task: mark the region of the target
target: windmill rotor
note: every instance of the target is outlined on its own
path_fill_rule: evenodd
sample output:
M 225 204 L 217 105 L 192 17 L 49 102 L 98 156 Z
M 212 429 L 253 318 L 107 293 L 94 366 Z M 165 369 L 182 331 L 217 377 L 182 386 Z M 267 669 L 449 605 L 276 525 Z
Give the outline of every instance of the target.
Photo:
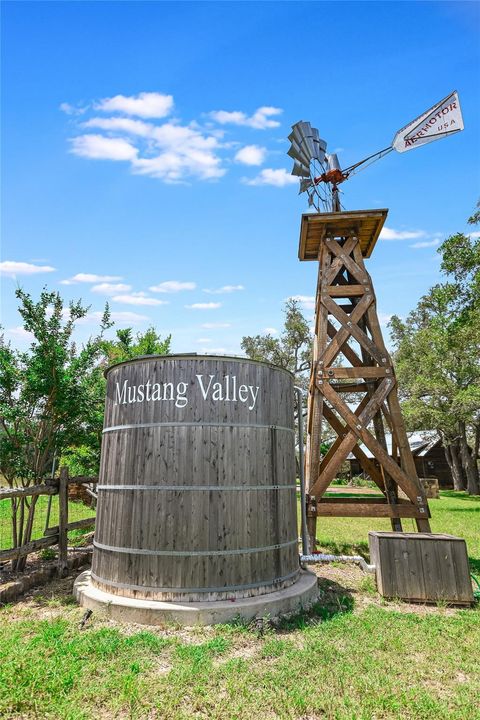
M 327 143 L 321 138 L 317 129 L 312 127 L 309 122 L 299 121 L 292 126 L 292 131 L 288 137 L 291 145 L 287 153 L 294 161 L 292 175 L 299 177 L 300 183 L 299 194 L 307 193 L 309 206 L 314 206 L 318 212 L 340 212 L 339 185 L 372 163 L 384 157 L 393 150 L 402 153 L 436 140 L 459 132 L 464 129 L 463 119 L 458 94 L 455 90 L 398 131 L 392 141 L 391 145 L 342 170 L 336 154 L 326 154 Z
M 288 138 L 291 144 L 287 154 L 294 160 L 292 175 L 300 177 L 300 193 L 307 192 L 310 206 L 314 206 L 319 211 L 328 211 L 339 209 L 338 198 L 336 187 L 339 183 L 346 179 L 340 168 L 336 155 L 330 155 L 326 153 L 327 143 L 321 138 L 317 129 L 312 127 L 309 122 L 299 121 L 292 126 L 292 131 Z

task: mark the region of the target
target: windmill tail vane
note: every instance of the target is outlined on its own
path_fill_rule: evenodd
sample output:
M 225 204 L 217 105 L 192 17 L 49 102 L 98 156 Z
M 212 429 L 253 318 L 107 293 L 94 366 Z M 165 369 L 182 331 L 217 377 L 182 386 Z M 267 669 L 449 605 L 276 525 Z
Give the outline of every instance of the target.
M 291 144 L 287 154 L 294 160 L 292 174 L 300 179 L 299 193 L 307 192 L 309 205 L 315 207 L 318 212 L 337 212 L 341 210 L 338 186 L 350 177 L 393 150 L 402 153 L 420 146 L 463 130 L 464 126 L 458 94 L 454 91 L 409 123 L 395 134 L 390 146 L 378 151 L 342 170 L 336 154 L 326 153 L 327 143 L 319 136 L 319 131 L 308 122 L 300 121 L 294 124 L 288 138 Z

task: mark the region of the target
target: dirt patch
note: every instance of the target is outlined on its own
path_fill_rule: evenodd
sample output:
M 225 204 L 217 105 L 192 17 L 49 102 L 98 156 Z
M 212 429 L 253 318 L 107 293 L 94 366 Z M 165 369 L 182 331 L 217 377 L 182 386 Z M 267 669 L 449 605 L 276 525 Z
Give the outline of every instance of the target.
M 309 569 L 317 575 L 322 582 L 322 586 L 328 591 L 338 593 L 338 587 L 343 588 L 345 592 L 350 594 L 354 597 L 353 612 L 357 615 L 370 606 L 380 607 L 387 610 L 405 613 L 413 613 L 419 615 L 427 615 L 434 614 L 451 616 L 466 608 L 432 604 L 412 603 L 398 599 L 388 600 L 382 597 L 376 592 L 374 574 L 370 575 L 363 572 L 360 567 L 353 563 L 326 563 L 317 565 L 310 565 Z M 330 588 L 327 581 L 331 583 Z

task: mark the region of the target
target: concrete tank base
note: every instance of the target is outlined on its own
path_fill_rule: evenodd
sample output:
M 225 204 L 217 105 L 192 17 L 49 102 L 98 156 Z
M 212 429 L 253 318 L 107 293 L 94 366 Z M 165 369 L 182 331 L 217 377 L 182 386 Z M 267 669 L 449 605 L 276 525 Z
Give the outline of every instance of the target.
M 130 622 L 148 625 L 161 625 L 165 623 L 177 623 L 183 626 L 208 625 L 227 623 L 237 618 L 248 620 L 259 618 L 271 618 L 293 614 L 311 607 L 318 598 L 317 577 L 309 571 L 302 571 L 297 582 L 285 589 L 255 597 L 239 599 L 234 601 L 186 602 L 181 603 L 134 599 L 108 593 L 97 588 L 91 582 L 90 571 L 85 571 L 75 580 L 73 593 L 80 605 L 92 610 L 101 610 L 111 618 L 123 622 Z

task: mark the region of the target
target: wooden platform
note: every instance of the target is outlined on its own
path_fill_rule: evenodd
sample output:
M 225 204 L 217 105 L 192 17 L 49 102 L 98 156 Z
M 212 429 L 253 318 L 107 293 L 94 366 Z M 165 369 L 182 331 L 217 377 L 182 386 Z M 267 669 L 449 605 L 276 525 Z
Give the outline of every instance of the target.
M 388 212 L 385 208 L 376 210 L 369 210 L 328 213 L 308 213 L 302 215 L 299 249 L 298 257 L 302 261 L 318 261 L 320 243 L 325 238 L 331 237 L 354 236 L 358 238 L 363 257 L 370 257 L 384 224 Z

